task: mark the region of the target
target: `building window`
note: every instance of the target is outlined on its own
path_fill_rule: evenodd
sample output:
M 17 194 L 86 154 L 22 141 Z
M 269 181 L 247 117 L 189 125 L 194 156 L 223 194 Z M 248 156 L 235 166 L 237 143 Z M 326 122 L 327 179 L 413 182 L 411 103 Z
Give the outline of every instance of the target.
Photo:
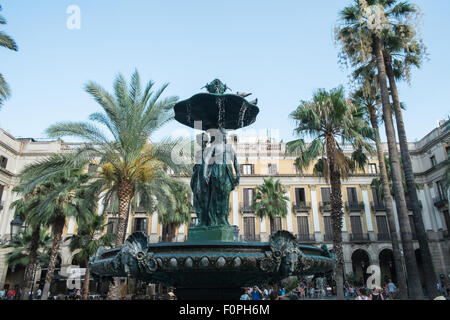
M 324 237 L 326 241 L 331 241 L 332 239 L 333 232 L 331 216 L 325 216 L 323 217 L 324 221 Z
M 308 236 L 309 234 L 309 224 L 308 217 L 306 216 L 300 216 L 298 217 L 297 218 L 297 231 L 299 236 Z
M 350 205 L 354 205 L 358 204 L 358 200 L 357 191 L 355 187 L 348 187 L 347 190 L 347 195 L 348 201 Z
M 255 193 L 255 189 L 253 188 L 244 188 L 243 191 L 243 205 L 244 209 L 249 210 L 251 210 L 252 207 L 254 202 Z
M 107 228 L 107 233 L 110 234 L 116 234 L 117 232 L 118 223 L 119 219 L 117 218 L 110 218 L 108 219 Z
M 377 189 L 373 188 L 372 187 L 372 191 L 373 203 L 377 206 L 383 205 L 383 203 L 379 196 L 378 191 Z
M 436 157 L 434 156 L 433 155 L 430 159 L 432 167 L 435 167 L 437 164 Z
M 295 188 L 295 200 L 297 205 L 303 204 L 304 206 L 306 203 L 306 196 L 305 189 L 303 188 Z
M 4 185 L 1 185 L 0 183 L 0 211 L 3 207 L 2 202 L 2 200 L 4 189 Z
M 245 217 L 243 218 L 244 226 L 244 238 L 248 239 L 255 238 L 255 217 Z
M 350 216 L 351 230 L 353 235 L 361 235 L 363 234 L 363 230 L 360 216 Z
M 134 218 L 133 221 L 133 226 L 132 231 L 135 232 L 145 232 L 143 233 L 147 234 L 147 218 Z
M 195 227 L 198 223 L 198 218 L 196 217 L 191 217 L 190 224 L 189 222 L 189 227 Z
M 370 163 L 369 166 L 369 174 L 377 174 L 377 165 L 373 163 Z
M 330 205 L 331 202 L 330 201 L 331 189 L 328 187 L 324 188 L 321 188 L 321 196 L 322 204 L 325 205 Z
M 0 156 L 0 167 L 4 169 L 6 169 L 7 164 L 8 160 L 9 159 L 3 156 Z
M 390 240 L 389 230 L 386 216 L 376 216 L 376 220 L 378 232 L 378 240 Z
M 241 165 L 241 174 L 244 175 L 250 175 L 254 174 L 254 165 L 252 164 L 245 164 Z
M 269 163 L 268 165 L 268 169 L 269 175 L 276 175 L 278 173 L 277 164 L 273 164 Z
M 447 158 L 450 159 L 450 146 L 447 146 L 446 148 Z
M 446 198 L 446 193 L 444 192 L 444 188 L 442 184 L 442 181 L 439 181 L 436 183 L 437 187 L 440 200 L 446 200 L 447 196 Z
M 276 233 L 278 231 L 284 230 L 282 228 L 282 218 L 280 217 L 274 217 L 276 218 L 271 218 L 270 220 L 271 234 Z

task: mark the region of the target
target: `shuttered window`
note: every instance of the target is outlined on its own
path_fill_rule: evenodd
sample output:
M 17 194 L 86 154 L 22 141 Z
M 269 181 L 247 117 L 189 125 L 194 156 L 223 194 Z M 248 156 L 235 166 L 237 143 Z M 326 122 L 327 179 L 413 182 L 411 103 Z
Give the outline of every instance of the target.
M 357 204 L 358 202 L 357 191 L 355 187 L 349 187 L 348 189 L 347 187 L 347 192 L 348 202 L 351 204 Z
M 380 198 L 376 189 L 374 188 L 372 188 L 372 195 L 374 204 L 381 205 L 383 204 Z
M 361 217 L 359 216 L 350 216 L 351 227 L 353 235 L 354 234 L 359 234 L 359 235 L 363 234 L 362 224 L 361 221 Z
M 328 188 L 321 188 L 321 199 L 323 204 L 330 204 L 330 197 L 331 189 L 327 187 Z
M 297 218 L 297 224 L 298 234 L 301 235 L 309 235 L 309 224 L 308 217 L 306 216 L 300 216 L 298 217 Z
M 333 230 L 332 225 L 331 216 L 324 216 L 324 226 L 325 230 L 324 230 L 326 235 L 332 236 Z
M 0 185 L 0 200 L 1 202 L 4 190 L 4 185 Z
M 282 219 L 281 217 L 278 217 L 271 219 L 271 233 L 276 233 L 278 231 L 282 230 Z
M 107 233 L 110 234 L 116 234 L 117 232 L 118 220 L 120 219 L 116 218 L 109 218 L 108 220 L 107 229 Z
M 409 218 L 411 229 L 413 239 L 417 239 L 416 229 L 415 227 L 414 218 L 411 214 L 409 217 Z
M 386 216 L 376 216 L 377 227 L 379 235 L 380 234 L 389 234 L 389 230 Z
M 244 226 L 244 236 L 255 236 L 255 218 L 253 217 L 245 217 L 243 218 Z
M 254 174 L 254 165 L 252 164 L 244 164 L 240 166 L 240 170 L 242 175 L 250 175 Z
M 0 167 L 4 168 L 5 170 L 7 165 L 8 160 L 9 159 L 3 156 L 0 156 Z

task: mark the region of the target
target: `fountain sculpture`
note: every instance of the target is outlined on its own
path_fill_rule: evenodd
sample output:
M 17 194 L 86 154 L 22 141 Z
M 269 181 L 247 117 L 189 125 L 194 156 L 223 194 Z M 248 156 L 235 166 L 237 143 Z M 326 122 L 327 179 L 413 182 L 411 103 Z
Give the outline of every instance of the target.
M 100 248 L 95 257 L 90 258 L 89 267 L 93 277 L 110 280 L 114 277 L 130 277 L 151 283 L 159 283 L 176 288 L 176 294 L 179 299 L 237 299 L 242 292 L 241 287 L 280 281 L 292 275 L 307 275 L 328 273 L 332 271 L 335 261 L 324 245 L 320 248 L 299 244 L 294 235 L 286 231 L 280 231 L 272 235 L 269 243 L 257 243 L 235 242 L 233 228 L 228 222 L 230 192 L 239 184 L 239 167 L 235 153 L 232 147 L 226 143 L 226 130 L 234 130 L 248 126 L 255 122 L 259 110 L 256 105 L 247 101 L 242 95 L 226 94 L 227 86 L 217 79 L 205 86 L 208 92 L 198 94 L 187 100 L 180 102 L 174 107 L 176 120 L 181 123 L 190 127 L 207 131 L 197 137 L 201 148 L 197 153 L 191 182 L 191 186 L 194 196 L 194 207 L 199 221 L 196 226 L 189 228 L 187 241 L 179 243 L 149 243 L 146 235 L 141 232 L 130 235 L 122 246 L 111 249 Z

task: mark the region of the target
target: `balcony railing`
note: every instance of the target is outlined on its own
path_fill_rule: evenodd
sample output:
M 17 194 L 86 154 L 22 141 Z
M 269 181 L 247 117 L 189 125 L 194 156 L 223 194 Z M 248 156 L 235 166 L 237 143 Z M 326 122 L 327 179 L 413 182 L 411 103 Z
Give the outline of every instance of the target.
M 370 241 L 369 235 L 365 233 L 352 233 L 350 236 L 350 241 L 353 242 L 366 242 Z
M 250 203 L 241 203 L 240 206 L 240 212 L 245 213 L 253 213 L 254 211 L 252 207 L 252 204 Z
M 374 202 L 372 205 L 372 209 L 375 211 L 386 211 L 386 207 L 385 207 L 384 203 L 380 202 Z
M 390 234 L 388 233 L 378 233 L 377 236 L 378 241 L 390 241 Z
M 313 234 L 297 234 L 297 240 L 302 243 L 314 243 L 315 241 L 315 235 Z
M 329 202 L 320 202 L 320 211 L 323 212 L 327 212 L 331 211 L 331 203 Z
M 359 202 L 346 202 L 346 209 L 349 211 L 358 211 L 358 212 L 363 210 L 364 208 L 364 204 L 363 202 L 357 203 Z
M 260 235 L 241 235 L 240 237 L 240 241 L 243 242 L 260 242 L 261 240 Z
M 443 195 L 438 197 L 433 198 L 433 200 L 434 206 L 438 208 L 439 209 L 445 207 L 447 204 L 448 206 L 448 200 L 447 196 Z
M 324 237 L 324 241 L 327 242 L 332 242 L 333 240 L 333 235 L 331 234 L 326 234 L 325 232 Z
M 131 211 L 135 212 L 136 213 L 147 213 L 147 210 L 144 208 L 140 206 L 134 207 L 136 206 L 133 206 Z
M 309 212 L 307 211 L 311 210 L 311 203 L 309 202 L 302 202 L 298 203 L 295 203 L 293 204 L 293 208 L 295 212 Z

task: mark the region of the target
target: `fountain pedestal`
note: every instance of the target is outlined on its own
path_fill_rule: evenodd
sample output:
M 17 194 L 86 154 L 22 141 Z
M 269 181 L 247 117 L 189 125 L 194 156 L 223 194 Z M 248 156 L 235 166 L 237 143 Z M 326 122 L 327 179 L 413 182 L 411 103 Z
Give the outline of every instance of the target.
M 189 228 L 187 241 L 192 242 L 209 242 L 213 241 L 230 242 L 234 242 L 234 229 L 230 226 L 218 226 L 216 227 L 193 227 Z

